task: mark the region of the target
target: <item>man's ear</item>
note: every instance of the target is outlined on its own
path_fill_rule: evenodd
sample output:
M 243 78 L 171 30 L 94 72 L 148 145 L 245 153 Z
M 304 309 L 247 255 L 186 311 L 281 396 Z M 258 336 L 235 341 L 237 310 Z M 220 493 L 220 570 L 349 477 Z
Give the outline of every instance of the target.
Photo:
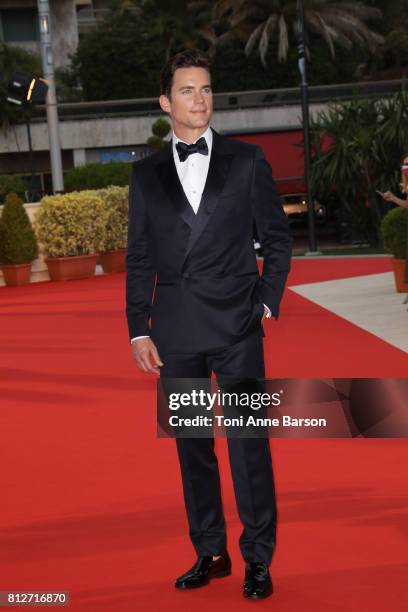
M 164 95 L 161 95 L 159 98 L 159 102 L 161 109 L 165 112 L 170 114 L 171 110 L 171 105 L 170 101 L 168 97 Z

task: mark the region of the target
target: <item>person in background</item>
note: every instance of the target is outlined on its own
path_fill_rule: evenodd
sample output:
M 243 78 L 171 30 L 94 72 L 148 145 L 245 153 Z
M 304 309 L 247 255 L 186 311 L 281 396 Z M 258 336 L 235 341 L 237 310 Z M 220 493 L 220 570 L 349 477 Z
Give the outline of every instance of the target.
M 401 170 L 402 179 L 401 184 L 402 192 L 408 196 L 408 153 L 402 161 Z M 408 208 L 408 199 L 403 199 L 395 196 L 392 192 L 388 191 L 384 193 L 379 192 L 383 199 L 389 202 L 394 203 L 404 208 Z M 405 271 L 404 277 L 406 282 L 408 283 L 408 239 L 407 242 L 407 253 Z M 404 303 L 408 303 L 408 295 L 407 297 Z
M 397 204 L 399 206 L 406 208 L 408 208 L 408 199 L 403 199 L 398 197 L 390 191 L 386 191 L 385 193 L 379 192 L 385 201 Z M 401 165 L 402 183 L 401 181 L 402 192 L 407 195 L 408 193 L 408 153 L 404 158 Z

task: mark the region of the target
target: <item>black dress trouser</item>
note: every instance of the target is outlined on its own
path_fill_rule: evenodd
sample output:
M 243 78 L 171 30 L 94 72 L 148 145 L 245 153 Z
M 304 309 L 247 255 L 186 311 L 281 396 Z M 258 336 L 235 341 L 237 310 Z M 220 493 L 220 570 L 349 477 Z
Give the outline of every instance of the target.
M 229 458 L 239 516 L 244 528 L 240 538 L 241 553 L 246 562 L 260 561 L 270 565 L 276 541 L 276 507 L 274 482 L 269 442 L 268 438 L 250 438 L 230 437 L 228 441 Z M 226 548 L 226 530 L 222 504 L 219 472 L 217 459 L 214 449 L 214 438 L 176 438 L 183 485 L 183 491 L 191 539 L 198 556 L 221 554 Z M 161 369 L 161 378 L 209 378 L 213 370 L 221 387 L 224 378 L 231 379 L 265 378 L 262 336 L 258 332 L 236 344 L 216 351 L 191 354 L 168 354 L 160 355 L 164 364 Z

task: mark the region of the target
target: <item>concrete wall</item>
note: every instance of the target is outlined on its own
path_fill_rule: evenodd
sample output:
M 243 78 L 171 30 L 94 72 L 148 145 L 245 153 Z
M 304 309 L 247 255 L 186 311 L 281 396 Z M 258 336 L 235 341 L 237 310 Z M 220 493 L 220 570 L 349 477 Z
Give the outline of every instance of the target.
M 78 120 L 60 122 L 60 137 L 63 150 L 74 150 L 74 159 L 78 159 L 78 165 L 83 162 L 84 157 L 83 150 L 110 147 L 123 147 L 137 145 L 144 145 L 151 132 L 151 126 L 158 117 L 117 117 L 119 118 Z M 214 114 L 212 125 L 217 131 L 226 132 L 253 129 L 253 130 L 282 129 L 301 126 L 301 106 L 278 107 L 223 111 L 219 111 Z M 27 130 L 24 125 L 10 127 L 8 132 L 0 131 L 0 154 L 14 153 L 28 150 Z M 48 139 L 47 123 L 32 123 L 32 138 L 34 151 L 47 151 L 49 146 Z M 326 105 L 311 105 L 310 111 L 312 116 L 324 109 Z M 81 151 L 76 155 L 75 150 Z

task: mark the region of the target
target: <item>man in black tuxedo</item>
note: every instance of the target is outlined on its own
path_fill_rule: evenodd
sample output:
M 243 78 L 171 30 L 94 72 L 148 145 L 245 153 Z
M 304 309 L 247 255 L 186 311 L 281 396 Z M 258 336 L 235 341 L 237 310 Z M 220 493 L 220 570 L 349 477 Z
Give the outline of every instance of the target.
M 290 265 L 292 241 L 287 221 L 273 181 L 270 167 L 259 147 L 223 137 L 209 127 L 212 111 L 212 95 L 209 59 L 198 50 L 188 50 L 171 58 L 162 71 L 160 106 L 171 118 L 173 130 L 172 141 L 152 156 L 134 163 L 130 186 L 127 270 L 127 316 L 133 355 L 140 369 L 169 378 L 208 378 L 214 371 L 218 381 L 231 378 L 247 380 L 264 377 L 263 336 L 262 320 L 271 316 L 278 318 L 279 306 Z M 269 567 L 275 546 L 276 530 L 276 511 L 273 472 L 268 438 L 228 438 L 229 455 L 239 515 L 244 528 L 239 542 L 246 565 L 243 596 L 259 600 L 272 593 Z M 231 572 L 231 562 L 228 555 L 218 467 L 213 438 L 176 438 L 190 535 L 198 557 L 193 567 L 176 580 L 176 588 L 187 589 L 205 585 L 214 577 L 228 576 Z M 253 218 L 256 223 L 264 254 L 263 275 L 259 276 L 253 242 Z

